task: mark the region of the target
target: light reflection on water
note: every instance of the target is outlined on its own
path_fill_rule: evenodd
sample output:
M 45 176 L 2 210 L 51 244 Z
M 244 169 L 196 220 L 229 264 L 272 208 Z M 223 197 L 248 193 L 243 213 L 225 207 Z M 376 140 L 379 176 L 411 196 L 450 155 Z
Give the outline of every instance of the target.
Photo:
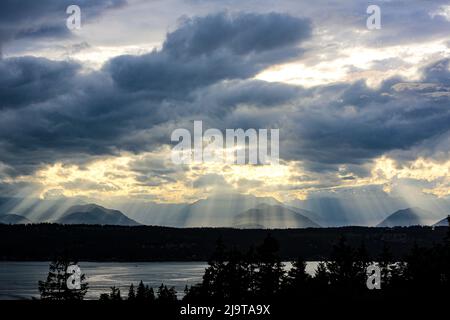
M 123 296 L 125 297 L 132 282 L 136 287 L 140 280 L 154 288 L 155 292 L 157 288 L 163 283 L 169 287 L 174 286 L 177 291 L 179 296 L 182 296 L 186 285 L 192 285 L 201 282 L 205 267 L 207 266 L 206 262 L 144 262 L 134 263 L 128 262 L 124 263 L 112 262 L 80 262 L 79 265 L 82 271 L 86 276 L 89 287 L 86 299 L 98 299 L 101 293 L 109 292 L 109 287 L 114 286 L 119 287 Z M 47 276 L 49 263 L 47 262 L 0 262 L 0 299 L 29 299 L 32 297 L 39 297 L 38 287 L 37 284 L 39 280 L 45 280 Z M 317 266 L 318 262 L 307 262 L 307 272 L 313 274 Z M 290 269 L 290 263 L 285 263 L 286 269 Z

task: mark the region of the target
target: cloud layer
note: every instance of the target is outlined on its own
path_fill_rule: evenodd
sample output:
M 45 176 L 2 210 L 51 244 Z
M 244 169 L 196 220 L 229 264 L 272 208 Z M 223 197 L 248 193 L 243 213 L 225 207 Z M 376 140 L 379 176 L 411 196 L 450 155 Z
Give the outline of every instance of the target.
M 194 199 L 204 192 L 214 192 L 221 188 L 271 195 L 301 196 L 319 190 L 375 184 L 390 184 L 393 179 L 427 180 L 417 172 L 418 158 L 426 168 L 447 168 L 450 149 L 450 59 L 437 55 L 411 78 L 395 74 L 384 79 L 376 87 L 359 78 L 304 87 L 283 82 L 258 80 L 256 76 L 269 68 L 300 61 L 304 67 L 328 59 L 332 62 L 339 59 L 336 43 L 324 48 L 323 55 L 313 55 L 327 34 L 315 20 L 282 13 L 220 12 L 180 19 L 176 28 L 166 34 L 160 47 L 139 55 L 120 55 L 110 59 L 100 69 L 90 70 L 76 60 L 59 60 L 29 56 L 9 57 L 0 60 L 0 177 L 2 190 L 23 188 L 23 184 L 43 185 L 46 192 L 70 190 L 74 195 L 110 194 L 158 199 L 163 193 L 166 200 Z M 280 128 L 282 166 L 271 172 L 265 168 L 237 168 L 222 166 L 175 167 L 167 161 L 172 130 L 179 127 L 192 128 L 192 120 L 203 120 L 205 127 L 226 128 Z M 42 8 L 30 3 L 23 13 L 8 9 L 11 3 L 5 0 L 0 6 L 0 12 L 12 12 L 0 25 L 0 41 L 4 43 L 26 36 L 39 39 L 56 25 L 59 5 L 44 0 Z M 448 22 L 443 15 L 432 17 L 419 10 L 419 22 L 435 19 L 429 30 L 437 39 Z M 448 172 L 435 175 L 424 188 L 443 196 L 448 182 Z M 392 67 L 412 64 L 398 57 L 375 60 L 372 68 L 385 73 Z M 103 10 L 123 5 L 123 1 L 101 1 L 89 10 L 92 17 L 102 14 Z M 389 35 L 384 34 L 376 38 L 388 46 Z M 32 13 L 36 18 L 31 28 L 26 20 Z M 353 65 L 351 69 L 362 74 L 361 67 Z M 51 37 L 57 37 L 62 31 L 54 31 Z M 337 30 L 333 42 L 341 35 Z M 360 45 L 371 46 L 365 40 Z

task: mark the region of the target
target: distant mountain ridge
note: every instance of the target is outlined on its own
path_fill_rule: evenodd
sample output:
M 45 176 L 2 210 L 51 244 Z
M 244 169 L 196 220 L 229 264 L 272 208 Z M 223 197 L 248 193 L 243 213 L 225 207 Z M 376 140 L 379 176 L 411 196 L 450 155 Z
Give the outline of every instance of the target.
M 94 204 L 88 204 L 86 205 L 76 205 L 69 208 L 56 222 L 62 224 L 89 224 L 110 225 L 133 226 L 141 225 L 134 220 L 129 218 L 121 212 L 117 210 L 108 209 L 98 205 Z
M 11 212 L 29 219 L 36 223 L 41 222 L 51 222 L 58 218 L 71 206 L 78 203 L 83 203 L 80 201 L 62 197 L 63 198 L 49 200 L 45 199 L 33 198 L 5 197 L 0 197 L 0 216 Z
M 397 211 L 393 213 L 377 225 L 377 227 L 391 227 L 402 226 L 406 227 L 408 226 L 425 225 L 429 225 L 429 220 L 432 215 L 431 212 L 422 209 L 417 207 L 412 207 L 414 208 L 409 208 Z
M 449 226 L 448 218 L 447 217 L 439 221 L 432 225 L 435 226 Z
M 391 203 L 387 205 L 383 203 L 373 207 L 382 208 L 377 211 L 366 211 L 361 204 L 351 197 L 348 201 L 330 201 L 324 198 L 322 203 L 313 199 L 309 202 L 302 201 L 282 203 L 271 197 L 262 197 L 232 193 L 212 195 L 204 199 L 198 200 L 192 203 L 160 203 L 151 201 L 141 202 L 124 202 L 111 199 L 98 200 L 97 204 L 86 205 L 82 199 L 69 198 L 47 199 L 32 199 L 0 197 L 0 224 L 3 216 L 11 212 L 20 217 L 7 217 L 3 218 L 4 223 L 33 223 L 50 222 L 63 223 L 135 225 L 139 224 L 175 227 L 233 227 L 237 216 L 250 209 L 256 209 L 263 204 L 274 206 L 281 206 L 308 218 L 322 227 L 351 226 L 357 225 L 364 226 L 429 225 L 447 225 L 443 217 L 447 215 L 450 209 L 445 202 L 440 202 L 434 206 L 425 207 L 428 211 L 421 209 L 416 206 L 409 209 L 395 210 L 407 206 Z M 245 227 L 266 228 L 264 224 L 257 223 L 255 218 L 246 225 L 239 223 L 239 227 Z M 403 210 L 411 210 L 413 213 L 403 219 L 392 217 L 395 213 Z M 367 212 L 370 219 L 355 218 L 355 212 L 360 212 L 359 216 L 364 217 Z M 261 213 L 257 213 L 261 222 L 270 218 Z M 293 223 L 284 227 L 296 227 L 297 221 Z M 116 213 L 107 215 L 108 209 Z M 289 218 L 280 218 L 287 222 Z M 356 204 L 351 205 L 353 199 Z
M 251 195 L 229 194 L 222 194 L 199 200 L 182 208 L 178 213 L 178 223 L 180 227 L 199 227 L 203 226 L 224 227 L 228 227 L 232 226 L 234 217 L 246 210 L 252 209 L 261 204 L 282 204 L 272 197 L 258 197 Z
M 279 228 L 320 228 L 321 226 L 305 216 L 295 211 L 289 209 L 280 205 L 275 205 L 259 204 L 256 208 L 250 209 L 237 215 L 234 219 L 233 223 L 233 227 L 238 228 L 272 228 L 270 229 Z
M 5 215 L 0 215 L 0 223 L 7 224 L 29 224 L 33 222 L 31 221 L 25 217 L 15 214 L 3 214 Z

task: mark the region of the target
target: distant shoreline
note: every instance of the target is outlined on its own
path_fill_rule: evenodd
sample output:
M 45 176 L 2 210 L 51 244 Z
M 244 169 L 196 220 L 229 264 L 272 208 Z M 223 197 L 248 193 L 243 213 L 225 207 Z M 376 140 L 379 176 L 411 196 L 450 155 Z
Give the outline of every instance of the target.
M 300 256 L 309 261 L 317 261 L 328 260 L 331 245 L 344 235 L 350 244 L 358 246 L 363 242 L 371 256 L 379 255 L 385 243 L 391 248 L 394 258 L 401 261 L 415 243 L 423 247 L 429 247 L 445 238 L 447 227 L 401 227 L 391 228 L 357 227 L 291 229 L 271 229 L 191 228 L 177 228 L 150 226 L 136 226 L 132 227 L 120 226 L 38 224 L 37 224 L 29 225 L 0 225 L 0 261 L 49 261 L 59 255 L 66 254 L 80 261 L 105 262 L 199 262 L 208 260 L 219 238 L 230 245 L 243 250 L 259 245 L 269 233 L 279 241 L 281 249 L 280 254 L 283 260 L 288 261 Z

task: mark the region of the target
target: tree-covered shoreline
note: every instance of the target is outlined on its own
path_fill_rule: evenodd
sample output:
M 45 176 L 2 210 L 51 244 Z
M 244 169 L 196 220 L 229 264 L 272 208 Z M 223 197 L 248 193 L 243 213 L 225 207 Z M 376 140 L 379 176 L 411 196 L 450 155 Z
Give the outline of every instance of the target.
M 279 242 L 269 233 L 261 244 L 244 252 L 235 247 L 226 245 L 222 239 L 217 240 L 215 249 L 209 260 L 201 283 L 185 288 L 184 297 L 179 301 L 176 290 L 162 284 L 156 290 L 145 284 L 145 278 L 136 286 L 131 284 L 127 296 L 123 296 L 118 288 L 112 287 L 109 293 L 103 293 L 98 299 L 104 303 L 137 303 L 152 306 L 170 305 L 176 307 L 185 304 L 258 303 L 268 301 L 277 305 L 290 304 L 297 300 L 305 302 L 330 301 L 387 301 L 393 298 L 408 299 L 419 296 L 446 298 L 450 292 L 450 230 L 447 230 L 447 235 L 442 241 L 430 247 L 421 247 L 416 243 L 401 262 L 395 260 L 386 242 L 381 253 L 375 256 L 368 251 L 364 241 L 356 247 L 349 244 L 347 239 L 343 235 L 331 248 L 330 259 L 319 264 L 313 276 L 306 272 L 306 261 L 301 257 L 295 259 L 290 270 L 285 269 L 279 253 L 280 249 Z M 54 265 L 58 263 L 63 266 L 68 264 L 56 261 L 51 264 L 47 283 L 40 283 L 41 300 L 82 300 L 85 294 L 75 295 L 71 292 L 67 292 L 67 296 L 61 299 L 61 290 L 50 275 L 54 273 Z M 375 263 L 381 270 L 381 289 L 369 289 L 366 284 L 367 278 L 367 267 Z M 41 288 L 49 288 L 55 291 L 55 296 Z
M 79 261 L 108 262 L 192 261 L 207 261 L 214 252 L 216 240 L 221 237 L 224 243 L 243 252 L 262 243 L 268 232 L 279 242 L 280 247 L 279 254 L 283 261 L 291 261 L 300 256 L 309 261 L 321 261 L 330 259 L 332 245 L 344 234 L 349 245 L 356 247 L 363 241 L 367 249 L 374 257 L 381 253 L 385 244 L 389 246 L 394 259 L 401 262 L 416 243 L 421 247 L 431 248 L 435 243 L 441 243 L 447 234 L 447 227 L 401 227 L 391 228 L 357 227 L 291 229 L 243 229 L 221 228 L 175 228 L 152 226 L 142 226 L 132 227 L 120 226 L 43 224 L 21 225 L 0 225 L 0 261 L 50 261 L 63 252 L 68 252 Z

